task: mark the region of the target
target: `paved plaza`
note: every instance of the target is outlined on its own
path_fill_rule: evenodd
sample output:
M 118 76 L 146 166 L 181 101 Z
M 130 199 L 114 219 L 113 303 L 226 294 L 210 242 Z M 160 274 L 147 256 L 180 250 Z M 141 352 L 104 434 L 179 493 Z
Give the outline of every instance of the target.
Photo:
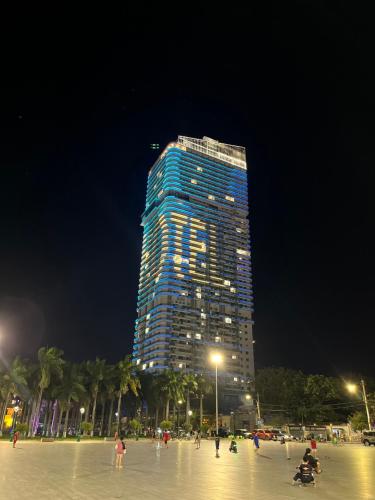
M 361 445 L 348 445 L 336 447 L 329 444 L 319 445 L 319 454 L 324 472 L 317 477 L 317 486 L 303 488 L 291 485 L 295 469 L 306 445 L 296 443 L 288 444 L 291 460 L 286 459 L 286 446 L 277 443 L 262 442 L 258 455 L 253 451 L 252 440 L 240 441 L 238 455 L 229 453 L 227 440 L 221 440 L 220 458 L 215 458 L 214 442 L 202 440 L 201 450 L 196 450 L 192 441 L 172 442 L 168 449 L 158 448 L 149 441 L 127 442 L 127 452 L 124 469 L 113 468 L 114 442 L 66 442 L 46 443 L 21 441 L 17 449 L 12 449 L 11 443 L 0 440 L 0 498 L 35 499 L 57 500 L 62 499 L 120 499 L 149 500 L 153 499 L 232 500 L 252 499 L 263 500 L 318 499 L 336 500 L 349 500 L 375 499 L 375 447 L 367 448 Z

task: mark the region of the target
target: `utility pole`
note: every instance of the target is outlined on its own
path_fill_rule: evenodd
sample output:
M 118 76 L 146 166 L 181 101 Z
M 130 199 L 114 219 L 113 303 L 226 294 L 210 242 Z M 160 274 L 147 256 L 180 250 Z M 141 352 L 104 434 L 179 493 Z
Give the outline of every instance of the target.
M 368 423 L 368 429 L 371 430 L 371 423 L 368 405 L 367 395 L 366 392 L 364 380 L 362 378 L 361 382 L 363 399 L 365 405 Z
M 260 405 L 259 397 L 259 393 L 257 393 L 257 411 L 258 421 L 260 421 L 261 420 Z

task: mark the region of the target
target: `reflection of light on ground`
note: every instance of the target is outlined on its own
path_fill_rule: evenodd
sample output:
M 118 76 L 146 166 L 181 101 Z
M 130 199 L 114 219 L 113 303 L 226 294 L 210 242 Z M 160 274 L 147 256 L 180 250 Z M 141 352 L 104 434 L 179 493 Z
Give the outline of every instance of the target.
M 370 462 L 367 455 L 368 450 L 364 448 L 359 450 L 354 450 L 354 457 L 355 471 L 353 475 L 353 480 L 357 485 L 359 492 L 360 498 L 367 499 L 374 499 L 375 497 L 370 491 L 371 489 L 371 482 L 373 482 L 374 476 L 374 471 L 371 469 Z

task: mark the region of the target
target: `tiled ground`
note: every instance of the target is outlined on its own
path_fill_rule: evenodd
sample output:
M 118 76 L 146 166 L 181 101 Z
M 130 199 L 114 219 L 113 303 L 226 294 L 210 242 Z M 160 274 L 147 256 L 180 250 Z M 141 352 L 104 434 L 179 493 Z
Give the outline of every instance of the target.
M 41 500 L 78 499 L 119 499 L 234 500 L 250 499 L 263 500 L 315 499 L 334 500 L 349 500 L 375 499 L 375 447 L 369 448 L 359 445 L 348 445 L 339 447 L 320 445 L 319 453 L 324 471 L 317 479 L 317 487 L 300 488 L 291 484 L 291 480 L 304 449 L 303 444 L 289 444 L 291 460 L 286 459 L 286 447 L 277 443 L 262 443 L 258 454 L 254 453 L 251 440 L 239 442 L 239 453 L 235 455 L 228 453 L 228 443 L 222 439 L 220 458 L 216 460 L 213 441 L 202 441 L 202 448 L 196 451 L 193 442 L 171 442 L 169 449 L 158 449 L 149 441 L 129 442 L 124 469 L 113 468 L 114 443 L 94 443 L 80 442 L 54 443 L 20 442 L 18 448 L 13 451 L 11 443 L 0 441 L 0 499 L 14 498 L 18 500 L 29 499 Z

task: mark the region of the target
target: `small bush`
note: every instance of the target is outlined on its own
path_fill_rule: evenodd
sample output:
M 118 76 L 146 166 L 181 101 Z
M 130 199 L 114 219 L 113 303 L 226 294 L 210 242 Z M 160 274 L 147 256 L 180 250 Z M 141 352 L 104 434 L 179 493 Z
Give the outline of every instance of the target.
M 26 434 L 28 430 L 28 426 L 27 423 L 17 423 L 15 430 L 15 431 L 20 433 L 21 434 Z
M 168 420 L 164 420 L 160 423 L 160 427 L 163 431 L 167 430 L 170 430 L 172 427 L 172 422 Z

